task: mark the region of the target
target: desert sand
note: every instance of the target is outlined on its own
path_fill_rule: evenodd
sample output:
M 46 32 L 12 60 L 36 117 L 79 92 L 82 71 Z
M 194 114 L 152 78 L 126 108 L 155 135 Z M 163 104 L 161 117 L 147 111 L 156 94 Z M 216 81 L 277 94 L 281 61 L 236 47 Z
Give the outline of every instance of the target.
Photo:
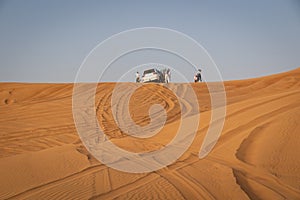
M 126 173 L 108 167 L 97 160 L 86 150 L 77 133 L 72 114 L 72 100 L 73 84 L 40 84 L 18 83 L 0 83 L 0 199 L 300 199 L 300 160 L 298 154 L 300 150 L 300 101 L 300 68 L 289 72 L 251 79 L 224 82 L 227 95 L 227 111 L 225 123 L 221 136 L 210 154 L 203 159 L 199 159 L 198 153 L 210 123 L 211 112 L 210 97 L 205 83 L 191 83 L 198 97 L 201 118 L 197 134 L 190 148 L 174 163 L 162 169 L 149 173 Z M 124 149 L 134 152 L 154 151 L 161 148 L 173 138 L 180 123 L 180 110 L 175 95 L 159 84 L 145 84 L 135 92 L 130 101 L 130 112 L 133 120 L 141 126 L 149 124 L 148 110 L 153 103 L 160 103 L 167 111 L 167 122 L 162 130 L 155 136 L 145 139 L 131 137 L 119 129 L 114 120 L 111 109 L 111 94 L 115 85 L 114 83 L 101 83 L 97 89 L 95 104 L 98 122 L 112 142 Z M 172 83 L 176 89 L 184 91 L 187 84 Z

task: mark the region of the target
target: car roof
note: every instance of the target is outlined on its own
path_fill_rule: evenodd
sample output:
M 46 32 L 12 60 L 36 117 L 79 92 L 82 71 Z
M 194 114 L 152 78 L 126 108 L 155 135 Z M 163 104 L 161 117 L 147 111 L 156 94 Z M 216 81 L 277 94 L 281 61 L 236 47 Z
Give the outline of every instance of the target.
M 160 71 L 156 68 L 150 68 L 145 70 L 144 71 L 144 72 L 148 71 L 152 71 L 152 70 L 156 71 Z

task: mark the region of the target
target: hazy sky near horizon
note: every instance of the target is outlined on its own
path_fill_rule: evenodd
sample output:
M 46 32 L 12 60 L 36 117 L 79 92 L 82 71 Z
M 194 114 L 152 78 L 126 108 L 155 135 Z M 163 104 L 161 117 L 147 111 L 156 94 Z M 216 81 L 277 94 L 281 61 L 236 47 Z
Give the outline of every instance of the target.
M 176 30 L 190 36 L 203 46 L 209 53 L 218 67 L 224 80 L 242 79 L 261 76 L 286 71 L 300 67 L 300 0 L 259 0 L 249 1 L 243 0 L 213 1 L 160 1 L 156 0 L 150 1 L 90 1 L 66 0 L 62 1 L 56 0 L 29 0 L 25 1 L 11 0 L 0 0 L 0 82 L 73 82 L 80 66 L 84 59 L 95 46 L 110 36 L 129 29 L 144 27 L 162 27 Z M 106 81 L 118 81 L 115 76 L 107 74 Z M 191 82 L 194 71 L 188 71 L 191 75 Z M 130 75 L 125 81 L 131 81 Z M 133 70 L 128 68 L 124 71 Z M 205 76 L 205 69 L 202 74 Z

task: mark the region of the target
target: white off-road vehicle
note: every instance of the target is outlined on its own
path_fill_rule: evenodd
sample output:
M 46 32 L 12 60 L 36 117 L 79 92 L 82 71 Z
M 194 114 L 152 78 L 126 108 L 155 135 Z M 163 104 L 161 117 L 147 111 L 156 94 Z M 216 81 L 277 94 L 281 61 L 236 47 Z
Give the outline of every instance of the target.
M 144 71 L 142 76 L 141 80 L 143 83 L 150 82 L 154 82 L 163 83 L 164 81 L 164 77 L 163 73 L 159 70 L 155 68 L 151 68 L 153 69 L 148 69 Z

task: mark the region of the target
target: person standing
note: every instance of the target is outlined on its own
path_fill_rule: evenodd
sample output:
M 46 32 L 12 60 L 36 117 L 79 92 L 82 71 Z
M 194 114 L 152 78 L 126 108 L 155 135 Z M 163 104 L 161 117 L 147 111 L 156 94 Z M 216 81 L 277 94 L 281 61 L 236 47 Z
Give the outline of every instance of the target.
M 168 68 L 167 72 L 168 76 L 168 82 L 172 81 L 171 80 L 171 72 L 169 68 Z
M 169 67 L 165 73 L 165 83 L 169 83 L 170 81 L 170 77 L 171 75 Z
M 136 73 L 136 83 L 139 83 L 140 81 L 140 75 L 138 71 Z
M 198 70 L 195 76 L 196 76 L 196 78 L 194 77 L 195 82 L 202 82 L 201 69 L 198 69 Z

